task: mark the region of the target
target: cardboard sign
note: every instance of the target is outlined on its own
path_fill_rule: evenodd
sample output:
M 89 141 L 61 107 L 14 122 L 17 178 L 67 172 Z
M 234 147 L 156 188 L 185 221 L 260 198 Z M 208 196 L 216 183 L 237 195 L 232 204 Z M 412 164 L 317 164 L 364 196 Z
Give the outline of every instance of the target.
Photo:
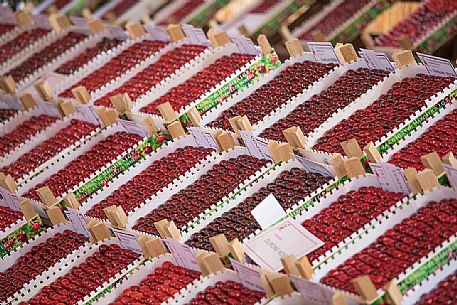
M 369 164 L 382 188 L 386 191 L 393 192 L 400 192 L 408 195 L 411 191 L 407 182 L 406 178 L 401 169 L 393 164 L 387 163 L 371 163 Z
M 76 108 L 78 112 L 84 120 L 90 123 L 97 125 L 101 125 L 101 122 L 95 109 L 94 106 L 90 105 L 77 105 Z
M 308 301 L 313 304 L 320 305 L 332 305 L 333 292 L 329 289 L 317 283 L 312 282 L 303 278 L 292 276 L 291 279 L 297 289 L 304 298 Z
M 276 221 L 285 216 L 286 216 L 286 213 L 278 201 L 273 194 L 270 194 L 251 211 L 251 213 L 255 219 L 262 229 L 266 229 Z
M 307 42 L 307 44 L 311 52 L 312 52 L 316 62 L 321 63 L 327 64 L 331 63 L 339 65 L 340 63 L 336 53 L 331 43 L 329 42 Z
M 163 240 L 166 245 L 174 257 L 178 265 L 195 271 L 201 271 L 195 259 L 195 256 L 190 246 L 183 244 L 176 240 L 171 238 L 168 238 Z
M 268 143 L 265 139 L 257 138 L 254 136 L 252 131 L 240 131 L 240 134 L 251 156 L 253 156 L 259 159 L 265 159 L 272 160 L 270 153 L 268 149 Z
M 153 25 L 154 24 L 149 23 L 149 24 L 144 25 L 145 30 L 148 32 L 152 40 L 162 41 L 166 42 L 170 41 L 170 38 L 165 29 L 161 27 Z
M 143 253 L 138 243 L 137 237 L 132 233 L 121 230 L 122 229 L 111 228 L 111 230 L 115 236 L 119 239 L 120 243 L 123 247 L 132 251 L 136 253 L 141 254 Z
M 74 229 L 74 231 L 78 233 L 83 235 L 88 238 L 90 237 L 90 232 L 88 231 L 87 224 L 86 222 L 83 214 L 77 210 L 70 208 L 66 207 L 68 208 L 64 211 L 66 216 L 71 223 Z
M 143 138 L 149 137 L 148 136 L 147 131 L 141 128 L 140 127 L 136 122 L 127 120 L 119 119 L 118 121 L 125 129 L 128 133 L 136 134 Z
M 192 25 L 186 24 L 182 24 L 181 27 L 186 36 L 189 43 L 197 45 L 201 45 L 210 46 L 210 43 L 206 35 L 202 29 L 200 28 L 193 27 Z
M 416 52 L 416 53 L 428 71 L 430 75 L 442 77 L 453 77 L 457 78 L 457 74 L 450 61 L 447 59 Z
M 294 158 L 298 161 L 299 161 L 303 168 L 309 172 L 313 173 L 317 173 L 327 177 L 335 177 L 336 173 L 335 175 L 333 168 L 330 166 L 318 163 L 303 157 L 302 156 L 294 155 Z
M 207 148 L 218 149 L 218 145 L 215 139 L 210 131 L 207 131 L 202 128 L 196 127 L 189 127 L 188 129 L 190 133 L 194 138 L 198 146 L 204 147 Z
M 248 38 L 240 35 L 232 35 L 231 38 L 238 48 L 240 53 L 244 54 L 248 54 L 256 56 L 261 52 L 257 49 L 251 39 Z
M 445 171 L 447 175 L 447 177 L 450 183 L 452 188 L 456 191 L 457 191 L 457 169 L 452 167 L 451 166 L 447 164 L 443 164 L 444 166 Z
M 293 219 L 288 218 L 261 234 L 252 239 L 245 244 L 246 254 L 254 260 L 261 267 L 277 272 L 283 268 L 280 258 L 288 255 L 293 255 L 300 258 L 325 244 L 322 241 L 308 231 Z
M 261 278 L 261 272 L 257 269 L 241 263 L 234 259 L 230 259 L 231 264 L 239 279 L 242 284 L 246 287 L 253 290 L 265 292 L 265 290 Z
M 5 108 L 2 109 L 8 109 L 21 110 L 22 108 L 22 106 L 18 98 L 9 94 L 0 94 L 0 102 L 2 102 L 5 107 Z
M 389 72 L 393 72 L 396 71 L 386 54 L 382 52 L 377 52 L 373 50 L 364 49 L 360 49 L 360 53 L 361 57 L 365 60 L 369 68 L 372 69 L 384 70 Z
M 0 202 L 1 204 L 13 210 L 17 211 L 21 211 L 20 204 L 20 198 L 16 195 L 1 187 L 0 188 L 0 197 L 1 195 Z

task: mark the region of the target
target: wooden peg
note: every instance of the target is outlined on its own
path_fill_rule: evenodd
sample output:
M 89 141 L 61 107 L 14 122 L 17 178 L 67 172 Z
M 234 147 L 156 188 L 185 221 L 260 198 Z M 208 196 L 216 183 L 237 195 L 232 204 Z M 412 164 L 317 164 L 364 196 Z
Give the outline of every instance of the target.
M 258 36 L 257 40 L 258 44 L 261 47 L 262 53 L 265 57 L 266 56 L 272 52 L 273 50 L 269 42 L 267 37 L 264 35 L 262 34 Z
M 118 115 L 116 110 L 111 108 L 112 109 L 107 109 L 103 107 L 99 107 L 97 110 L 97 113 L 99 117 L 102 122 L 103 126 L 110 126 L 116 124 L 118 120 Z
M 350 158 L 355 157 L 360 159 L 364 157 L 364 154 L 357 141 L 355 138 L 349 139 L 351 140 L 341 142 L 341 145 L 346 155 Z
M 19 27 L 24 27 L 29 26 L 34 24 L 34 21 L 30 14 L 27 12 L 22 10 L 20 11 L 15 12 L 15 16 L 16 22 Z
M 64 198 L 64 200 L 68 207 L 78 210 L 79 210 L 80 206 L 80 204 L 75 195 L 73 194 L 75 193 L 69 192 Z
M 235 147 L 236 143 L 234 138 L 230 132 L 221 132 L 223 131 L 215 133 L 215 139 L 219 146 L 222 151 L 227 151 L 232 148 Z
M 425 167 L 431 169 L 437 177 L 439 177 L 445 173 L 444 167 L 442 162 L 437 152 L 433 152 L 426 155 L 421 156 L 421 160 Z
M 151 18 L 150 18 L 149 14 L 146 14 L 141 17 L 141 22 L 142 20 L 143 24 L 147 24 L 151 22 Z
M 146 127 L 148 131 L 149 136 L 153 136 L 154 135 L 161 130 L 155 125 L 154 121 L 151 117 L 147 116 L 143 121 L 143 122 Z
M 397 40 L 402 48 L 406 50 L 413 50 L 414 48 L 414 44 L 409 37 L 410 36 L 404 35 Z
M 269 282 L 276 297 L 277 297 L 292 293 L 294 291 L 291 284 L 289 277 L 285 274 L 273 274 L 268 276 L 267 275 L 268 282 Z
M 48 19 L 54 31 L 59 32 L 63 30 L 64 29 L 71 27 L 71 23 L 68 18 L 64 15 L 62 15 L 54 13 L 55 14 L 51 14 Z
M 18 188 L 16 183 L 10 174 L 6 175 L 4 175 L 3 172 L 0 178 L 0 186 L 12 193 L 16 193 L 17 189 Z
M 312 278 L 314 271 L 310 262 L 306 255 L 300 259 L 296 261 L 296 267 L 300 275 L 301 276 L 306 279 L 309 280 Z
M 300 42 L 297 38 L 290 40 L 285 43 L 286 47 L 291 58 L 294 57 L 302 55 L 304 52 L 303 48 Z
M 48 186 L 44 186 L 44 187 L 39 188 L 36 192 L 42 202 L 48 207 L 55 205 L 57 202 L 57 200 L 50 188 Z
M 58 13 L 58 9 L 56 5 L 54 4 L 50 5 L 46 10 L 46 13 L 49 15 L 53 14 L 57 14 Z
M 337 153 L 334 153 L 332 157 L 332 164 L 335 170 L 337 178 L 341 178 L 347 175 L 347 171 L 345 166 L 344 163 L 344 159 L 341 154 Z
M 348 305 L 348 303 L 346 299 L 346 297 L 343 293 L 337 292 L 333 294 L 332 299 L 332 305 Z
M 194 107 L 193 107 L 187 111 L 187 114 L 193 126 L 198 127 L 200 127 L 201 117 L 201 116 L 198 110 Z
M 214 38 L 217 43 L 218 48 L 219 47 L 222 47 L 230 43 L 232 43 L 231 42 L 230 38 L 226 32 L 219 32 L 215 34 L 214 33 Z
M 143 253 L 144 257 L 148 258 L 151 257 L 145 244 L 148 240 L 149 242 L 149 238 L 147 235 L 143 234 L 141 234 L 137 239 L 138 244 L 141 249 L 142 253 Z
M 344 165 L 348 174 L 349 177 L 352 178 L 365 174 L 365 170 L 359 158 L 355 157 L 353 157 L 344 161 Z
M 300 276 L 300 274 L 297 268 L 296 262 L 298 261 L 294 255 L 288 255 L 286 256 L 281 257 L 281 262 L 287 274 L 291 275 Z
M 217 254 L 213 252 L 210 252 L 201 258 L 208 274 L 212 274 L 217 272 L 221 272 L 225 270 L 225 268 L 222 262 Z
M 168 253 L 160 238 L 152 238 L 146 242 L 145 243 L 148 253 L 150 256 L 151 257 L 156 257 Z
M 352 44 L 348 43 L 344 44 L 344 45 L 336 47 L 335 50 L 338 55 L 339 52 L 341 59 L 340 57 L 340 61 L 344 64 L 348 64 L 354 61 L 358 60 L 358 56 Z
M 219 234 L 209 238 L 209 240 L 212 246 L 215 251 L 219 256 L 224 257 L 229 253 L 230 253 L 229 244 L 228 240 L 224 234 Z
M 414 58 L 413 53 L 409 50 L 402 50 L 404 51 L 399 51 L 394 53 L 393 56 L 392 56 L 396 65 L 396 66 L 400 68 L 408 65 L 417 64 Z
M 46 213 L 52 224 L 52 225 L 56 225 L 67 222 L 68 221 L 65 217 L 60 207 L 58 206 L 52 206 L 46 210 Z
M 200 268 L 202 273 L 202 275 L 206 276 L 209 275 L 209 272 L 203 259 L 207 254 L 208 253 L 202 251 L 198 253 L 197 254 L 195 257 L 196 262 Z
M 383 289 L 390 300 L 390 304 L 395 305 L 401 305 L 402 299 L 403 297 L 401 292 L 398 286 L 396 285 L 395 280 L 390 280 L 383 288 Z
M 218 46 L 217 41 L 214 36 L 215 36 L 216 32 L 217 33 L 215 29 L 214 28 L 210 28 L 207 33 L 207 36 L 210 41 L 213 48 L 217 48 Z
M 173 139 L 182 137 L 186 135 L 184 128 L 182 126 L 180 121 L 175 121 L 167 126 L 167 128 L 169 132 Z
M 22 93 L 19 95 L 19 99 L 26 110 L 28 110 L 33 109 L 37 107 L 37 104 L 35 100 L 31 94 L 27 93 Z
M 236 133 L 237 137 L 240 137 L 240 130 L 238 124 L 238 120 L 242 117 L 240 116 L 235 116 L 231 118 L 228 121 L 235 133 Z
M 253 128 L 247 116 L 245 115 L 241 117 L 236 121 L 236 123 L 238 126 L 239 130 L 246 131 L 253 131 Z
M 300 127 L 299 126 L 295 126 L 286 129 L 282 131 L 283 134 L 290 145 L 295 148 L 304 148 L 306 143 L 306 138 L 303 133 Z
M 92 18 L 87 20 L 87 25 L 89 29 L 90 33 L 95 34 L 93 35 L 105 32 L 105 28 L 103 23 L 102 20 L 98 19 L 92 19 Z
M 129 93 L 121 93 L 110 97 L 110 99 L 115 109 L 121 114 L 125 114 L 130 113 L 133 106 L 133 103 L 128 94 Z
M 422 191 L 422 189 L 417 178 L 417 170 L 414 168 L 408 168 L 404 171 L 405 175 L 405 176 L 410 187 L 414 194 L 417 194 Z
M 82 9 L 82 16 L 89 20 L 93 19 L 91 10 L 87 7 L 86 7 Z
M 376 299 L 378 297 L 377 290 L 373 283 L 368 275 L 363 275 L 351 280 L 351 281 L 356 288 L 359 294 L 365 301 L 370 303 Z
M 121 206 L 110 206 L 104 209 L 105 214 L 113 226 L 118 228 L 125 229 L 127 225 L 128 219 L 128 218 L 125 212 Z
M 369 142 L 363 149 L 364 153 L 366 154 L 368 158 L 371 163 L 379 163 L 382 157 L 381 155 L 374 145 L 373 142 Z
M 175 224 L 173 221 L 168 221 L 166 218 L 162 220 L 154 223 L 154 225 L 159 233 L 159 234 L 163 239 L 168 238 L 173 238 L 179 240 L 181 237 L 180 233 Z
M 457 168 L 457 161 L 452 152 L 450 152 L 444 156 L 443 155 L 442 162 L 454 168 Z
M 437 176 L 434 173 L 431 169 L 426 169 L 421 172 L 417 174 L 417 180 L 419 183 L 423 191 L 426 192 L 433 190 L 435 188 L 440 187 Z
M 238 238 L 235 238 L 230 242 L 228 246 L 230 251 L 230 253 L 234 259 L 240 262 L 244 262 L 244 258 L 245 252 Z
M 283 41 L 288 41 L 294 38 L 291 33 L 289 29 L 287 24 L 285 23 L 281 23 L 279 30 L 279 33 Z
M 42 82 L 35 83 L 34 86 L 37 92 L 42 99 L 46 101 L 51 101 L 53 97 L 54 94 L 52 86 L 46 81 L 40 81 Z
M 145 35 L 146 35 L 146 32 L 144 28 L 139 21 L 129 21 L 125 26 L 130 38 L 132 39 L 136 39 Z
M 324 33 L 319 29 L 314 29 L 316 30 L 311 31 L 311 34 L 310 32 L 313 41 L 318 42 L 325 42 L 326 40 Z
M 79 87 L 72 88 L 71 91 L 74 97 L 82 104 L 87 104 L 90 102 L 91 98 L 91 96 L 86 87 L 82 86 L 77 86 Z
M 88 225 L 88 229 L 95 242 L 101 241 L 112 238 L 112 237 L 108 228 L 103 222 L 96 220 L 91 220 Z
M 57 106 L 60 112 L 63 116 L 69 116 L 77 112 L 76 108 L 71 101 L 59 100 L 58 99 Z
M 0 85 L 3 90 L 7 93 L 13 95 L 17 94 L 16 93 L 16 83 L 14 79 L 11 75 L 7 75 L 0 78 Z
M 23 214 L 27 221 L 29 221 L 34 218 L 38 215 L 36 211 L 34 210 L 32 205 L 30 201 L 28 199 L 24 198 L 20 203 L 20 208 Z
M 185 34 L 182 29 L 182 27 L 178 24 L 170 24 L 166 29 L 167 32 L 170 37 L 171 41 L 173 42 L 185 39 L 186 38 Z
M 169 102 L 167 102 L 157 106 L 157 108 L 159 111 L 161 115 L 165 120 L 166 122 L 170 122 L 178 118 L 178 113 L 174 110 Z

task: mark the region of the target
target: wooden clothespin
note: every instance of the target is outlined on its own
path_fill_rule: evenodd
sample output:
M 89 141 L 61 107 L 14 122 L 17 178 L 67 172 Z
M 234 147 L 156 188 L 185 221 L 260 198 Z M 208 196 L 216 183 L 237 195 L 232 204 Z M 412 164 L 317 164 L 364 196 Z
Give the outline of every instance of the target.
M 362 299 L 368 303 L 370 304 L 371 303 L 378 298 L 377 290 L 373 283 L 369 277 L 368 275 L 362 275 L 350 281 L 353 283 Z
M 106 216 L 110 222 L 113 226 L 119 228 L 123 229 L 127 228 L 128 218 L 125 212 L 121 206 L 116 206 L 112 205 L 103 209 Z
M 91 220 L 88 225 L 88 229 L 95 242 L 101 241 L 112 238 L 112 237 L 108 228 L 102 221 L 95 220 Z
M 304 148 L 306 143 L 306 138 L 303 133 L 300 127 L 296 126 L 285 129 L 285 130 L 281 131 L 290 145 L 295 148 Z

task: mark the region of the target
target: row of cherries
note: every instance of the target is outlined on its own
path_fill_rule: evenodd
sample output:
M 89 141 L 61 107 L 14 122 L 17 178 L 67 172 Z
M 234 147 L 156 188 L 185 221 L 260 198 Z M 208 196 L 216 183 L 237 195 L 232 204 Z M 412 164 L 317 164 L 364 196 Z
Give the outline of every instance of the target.
M 237 282 L 231 281 L 219 281 L 213 286 L 207 287 L 203 292 L 199 292 L 187 305 L 253 305 L 258 303 L 265 295 L 263 292 L 252 290 L 245 287 L 241 284 Z
M 266 186 L 261 188 L 254 194 L 236 206 L 215 219 L 204 228 L 193 234 L 186 243 L 193 247 L 212 251 L 212 247 L 209 241 L 210 238 L 219 234 L 225 234 L 230 241 L 236 238 L 242 240 L 255 232 L 260 227 L 250 212 L 270 194 L 273 194 L 285 211 L 302 200 L 303 200 L 314 191 L 328 180 L 319 174 L 309 173 L 302 169 L 295 168 L 283 172 L 272 182 Z
M 282 133 L 284 129 L 294 126 L 299 126 L 305 135 L 311 132 L 322 124 L 338 110 L 345 107 L 364 94 L 375 85 L 384 79 L 389 74 L 381 70 L 372 70 L 365 68 L 359 68 L 356 70 L 350 70 L 343 76 L 338 79 L 335 84 L 322 92 L 313 96 L 307 101 L 299 106 L 284 118 L 262 132 L 260 136 L 270 139 L 281 141 L 285 140 Z
M 119 17 L 127 11 L 128 11 L 128 9 L 132 7 L 140 1 L 136 0 L 121 0 L 112 8 L 101 17 L 105 19 L 107 19 L 111 13 L 112 14 L 117 18 L 118 17 Z
M 136 176 L 121 186 L 105 199 L 91 208 L 86 214 L 88 216 L 104 219 L 106 218 L 103 209 L 113 205 L 121 206 L 127 214 L 132 211 L 158 192 L 178 178 L 191 168 L 210 154 L 214 150 L 205 148 L 188 146 L 183 148 L 179 148 L 174 152 L 158 160 L 154 161 L 151 165 Z
M 204 0 L 183 0 L 181 6 L 180 6 L 170 13 L 160 21 L 159 20 L 158 25 L 166 25 L 172 23 L 180 23 L 187 16 L 191 13 L 197 8 L 204 3 Z
M 381 288 L 389 281 L 396 278 L 407 269 L 426 256 L 438 246 L 455 234 L 457 230 L 457 199 L 446 199 L 439 202 L 429 202 L 426 206 L 421 208 L 414 214 L 388 230 L 374 242 L 336 268 L 332 270 L 322 278 L 321 282 L 334 287 L 356 293 L 356 289 L 350 281 L 361 275 L 369 275 L 376 288 Z
M 416 305 L 448 305 L 457 303 L 457 271 L 456 271 L 445 279 L 439 282 L 438 286 L 428 293 L 422 296 Z
M 72 120 L 69 126 L 63 128 L 54 135 L 38 145 L 28 152 L 24 154 L 14 162 L 2 168 L 1 171 L 6 174 L 10 174 L 13 179 L 17 180 L 27 174 L 31 171 L 55 156 L 63 150 L 73 144 L 80 139 L 88 135 L 97 128 L 96 126 L 85 121 L 76 120 Z
M 0 231 L 3 231 L 4 229 L 17 222 L 17 220 L 21 218 L 23 216 L 21 212 L 13 210 L 8 207 L 4 206 L 0 206 Z
M 288 67 L 269 82 L 263 85 L 241 101 L 221 113 L 218 118 L 208 124 L 209 127 L 228 129 L 230 128 L 229 119 L 235 116 L 242 116 L 246 115 L 250 120 L 251 124 L 255 124 L 271 113 L 274 110 L 285 104 L 294 97 L 301 93 L 335 67 L 333 64 L 322 64 L 309 61 L 305 61 L 302 63 L 296 63 Z
M 223 197 L 227 195 L 238 186 L 240 182 L 248 178 L 268 163 L 266 160 L 259 160 L 251 156 L 245 155 L 240 156 L 226 160 L 214 165 L 208 172 L 200 177 L 197 181 L 174 195 L 164 203 L 144 217 L 140 218 L 134 228 L 141 231 L 154 234 L 158 234 L 156 229 L 154 223 L 163 219 L 173 220 L 178 228 L 182 228 L 190 221 L 196 217 L 206 209 L 219 202 Z
M 6 43 L 0 47 L 0 63 L 4 63 L 17 53 L 30 46 L 41 38 L 49 33 L 49 30 L 40 28 L 36 28 L 29 30 L 25 31 L 12 40 Z
M 18 110 L 12 109 L 0 109 L 0 124 L 5 122 L 7 121 L 11 118 L 18 113 Z

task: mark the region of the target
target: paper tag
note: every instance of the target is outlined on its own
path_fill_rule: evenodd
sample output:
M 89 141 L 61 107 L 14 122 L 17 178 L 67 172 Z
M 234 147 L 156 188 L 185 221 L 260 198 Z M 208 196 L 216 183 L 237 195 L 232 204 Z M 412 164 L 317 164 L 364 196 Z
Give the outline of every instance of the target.
M 376 52 L 373 50 L 364 49 L 360 49 L 360 53 L 361 57 L 365 60 L 367 64 L 370 69 L 375 69 L 384 70 L 390 72 L 396 71 L 386 54 L 382 52 Z
M 408 195 L 411 191 L 408 184 L 406 179 L 401 169 L 396 166 L 396 165 L 388 163 L 371 163 L 369 164 L 382 188 L 386 191 L 393 192 L 400 192 Z
M 51 29 L 52 28 L 48 18 L 50 17 L 46 15 L 32 15 L 32 17 L 34 21 L 36 27 L 39 28 Z
M 457 169 L 454 168 L 447 164 L 444 164 L 444 168 L 447 175 L 447 177 L 453 189 L 457 191 Z
M 99 125 L 102 123 L 101 122 L 93 105 L 77 105 L 76 108 L 78 112 L 84 120 L 95 125 Z
M 278 201 L 273 194 L 270 194 L 251 211 L 251 213 L 255 219 L 262 229 L 266 229 L 276 221 L 285 216 L 286 216 L 286 213 Z
M 431 76 L 432 75 L 442 77 L 453 77 L 457 78 L 457 74 L 450 61 L 447 59 L 416 52 L 417 55 L 425 66 Z
M 231 36 L 231 38 L 234 43 L 235 43 L 239 50 L 242 54 L 258 55 L 261 52 L 255 46 L 251 39 L 248 38 L 240 35 L 235 35 Z
M 144 129 L 140 128 L 136 122 L 127 120 L 119 119 L 118 121 L 125 129 L 128 133 L 136 134 L 143 138 L 149 137 L 146 131 Z
M 268 149 L 268 144 L 266 140 L 259 138 L 254 137 L 253 132 L 251 131 L 240 131 L 240 134 L 251 156 L 253 156 L 259 159 L 265 159 L 272 160 L 271 156 Z
M 17 211 L 21 211 L 20 204 L 20 198 L 16 195 L 1 187 L 0 188 L 0 196 L 3 198 L 0 198 L 0 203 L 5 206 L 13 210 Z
M 314 283 L 303 278 L 295 277 L 297 276 L 292 276 L 291 279 L 297 289 L 304 298 L 308 301 L 313 304 L 320 305 L 332 305 L 333 292 L 329 289 L 317 283 Z
M 8 109 L 21 110 L 22 108 L 22 106 L 17 97 L 7 94 L 0 94 L 0 101 L 4 104 L 6 108 L 4 109 Z
M 129 38 L 128 34 L 124 31 L 124 29 L 118 26 L 110 24 L 104 24 L 106 30 L 110 37 L 116 39 L 121 40 L 125 40 L 129 39 Z
M 152 40 L 155 40 L 167 42 L 170 41 L 170 38 L 165 29 L 161 27 L 153 25 L 154 24 L 150 23 L 145 25 L 144 26 L 145 30 L 148 32 Z
M 189 127 L 188 129 L 190 133 L 194 138 L 198 146 L 204 147 L 207 148 L 218 149 L 218 145 L 216 141 L 211 132 L 207 131 L 202 128 L 196 127 Z
M 83 235 L 88 238 L 90 237 L 90 234 L 87 227 L 87 224 L 85 220 L 84 215 L 80 212 L 78 210 L 67 207 L 65 211 L 64 211 L 66 216 L 71 223 L 74 229 L 74 231 L 78 233 Z
M 294 158 L 298 161 L 299 161 L 303 168 L 309 172 L 313 173 L 317 173 L 327 177 L 335 177 L 335 173 L 333 173 L 333 170 L 331 166 L 326 165 L 315 162 L 301 156 L 295 155 L 294 154 Z
M 0 19 L 2 23 L 11 24 L 16 24 L 16 21 L 14 13 L 11 8 L 7 5 L 1 5 L 0 8 Z
M 210 46 L 210 43 L 205 34 L 203 30 L 200 28 L 193 27 L 192 25 L 186 24 L 182 24 L 181 28 L 185 34 L 190 44 Z
M 42 101 L 38 101 L 39 108 L 40 107 L 42 107 L 45 114 L 60 118 L 61 118 L 61 115 L 55 104 L 51 102 Z
M 300 258 L 325 244 L 322 241 L 308 231 L 293 219 L 288 218 L 265 232 L 255 237 L 245 244 L 246 254 L 250 257 L 260 266 L 276 272 L 282 269 L 281 257 L 288 255 L 293 255 Z
M 143 253 L 138 243 L 137 236 L 136 238 L 135 234 L 118 229 L 114 228 L 111 228 L 111 230 L 115 236 L 119 239 L 120 243 L 123 247 L 132 251 L 136 253 L 142 254 Z
M 182 267 L 196 271 L 201 271 L 195 259 L 195 256 L 190 246 L 183 244 L 176 240 L 171 238 L 168 238 L 163 240 L 166 245 L 174 257 L 178 265 Z
M 331 43 L 329 42 L 307 42 L 307 44 L 311 52 L 312 52 L 316 62 L 327 64 L 331 63 L 339 65 L 340 63 L 335 51 Z
M 265 292 L 265 291 L 261 277 L 261 272 L 257 269 L 241 263 L 233 259 L 230 259 L 231 264 L 239 279 L 241 283 L 246 287 L 253 290 Z

